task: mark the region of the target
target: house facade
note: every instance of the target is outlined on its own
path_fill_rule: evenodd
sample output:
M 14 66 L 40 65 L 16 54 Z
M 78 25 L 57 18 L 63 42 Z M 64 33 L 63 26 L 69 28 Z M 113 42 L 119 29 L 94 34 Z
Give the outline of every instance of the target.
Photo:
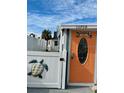
M 28 77 L 28 87 L 50 88 L 58 88 L 65 89 L 67 85 L 68 86 L 94 86 L 92 85 L 96 84 L 96 63 L 97 65 L 96 58 L 96 52 L 97 30 L 97 26 L 95 25 L 85 25 L 79 24 L 81 25 L 61 25 L 57 36 L 58 37 L 57 39 L 49 40 L 48 43 L 48 52 L 38 51 L 28 51 L 28 67 L 28 71 L 30 71 L 32 66 L 29 63 L 31 60 L 35 59 L 39 61 L 43 59 L 44 59 L 44 63 L 48 65 L 48 71 L 43 73 L 43 78 L 41 79 L 37 77 L 30 76 L 26 76 Z M 58 44 L 57 42 L 58 40 Z

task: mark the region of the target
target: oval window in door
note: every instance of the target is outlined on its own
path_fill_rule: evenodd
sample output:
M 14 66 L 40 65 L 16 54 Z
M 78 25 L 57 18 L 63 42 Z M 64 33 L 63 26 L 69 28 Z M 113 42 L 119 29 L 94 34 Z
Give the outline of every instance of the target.
M 82 38 L 79 43 L 78 48 L 78 57 L 81 64 L 84 64 L 87 58 L 88 48 L 87 40 L 84 38 Z

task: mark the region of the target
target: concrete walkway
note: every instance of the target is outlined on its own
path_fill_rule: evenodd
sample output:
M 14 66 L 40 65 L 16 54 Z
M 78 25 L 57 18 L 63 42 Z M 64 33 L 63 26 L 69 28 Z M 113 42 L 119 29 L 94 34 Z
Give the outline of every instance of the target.
M 69 87 L 69 88 L 64 90 L 58 89 L 44 89 L 36 88 L 38 89 L 34 88 L 29 88 L 27 89 L 27 93 L 94 93 L 91 89 L 90 87 Z

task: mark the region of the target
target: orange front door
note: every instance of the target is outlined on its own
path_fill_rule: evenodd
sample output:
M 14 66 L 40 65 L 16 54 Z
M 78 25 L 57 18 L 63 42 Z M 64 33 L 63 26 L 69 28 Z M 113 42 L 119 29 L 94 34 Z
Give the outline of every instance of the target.
M 88 32 L 76 31 L 71 31 L 71 42 L 70 57 L 70 62 L 69 83 L 93 83 L 94 81 L 94 66 L 95 60 L 96 38 L 96 31 L 89 32 L 87 31 Z M 91 34 L 88 34 L 89 33 Z

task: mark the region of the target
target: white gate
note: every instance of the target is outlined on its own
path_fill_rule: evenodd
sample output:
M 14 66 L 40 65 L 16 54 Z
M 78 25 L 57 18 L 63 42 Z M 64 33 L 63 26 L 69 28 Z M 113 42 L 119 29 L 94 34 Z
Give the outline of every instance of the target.
M 60 59 L 59 55 L 60 56 L 59 52 L 48 52 L 32 51 L 28 51 L 27 56 L 27 73 L 31 72 L 32 68 L 32 67 L 34 63 L 28 63 L 33 60 L 37 60 L 37 62 L 39 62 L 43 59 L 44 60 L 43 64 L 46 64 L 48 67 L 48 71 L 46 70 L 45 69 L 41 75 L 42 75 L 42 78 L 37 77 L 39 76 L 35 77 L 32 75 L 27 75 L 27 83 L 28 83 L 27 87 L 32 87 L 47 88 L 61 88 L 61 77 L 62 71 L 61 73 L 62 66 L 61 68 L 62 62 L 61 64 Z

